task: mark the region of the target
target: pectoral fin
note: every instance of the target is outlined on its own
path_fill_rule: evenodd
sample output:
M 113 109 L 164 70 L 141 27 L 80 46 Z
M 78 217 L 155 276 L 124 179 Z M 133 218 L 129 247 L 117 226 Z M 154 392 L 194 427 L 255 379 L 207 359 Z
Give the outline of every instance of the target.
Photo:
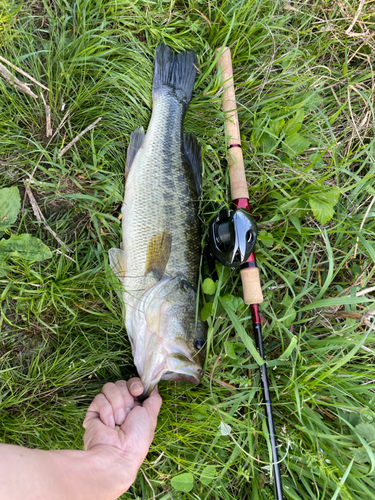
M 153 272 L 155 276 L 158 280 L 162 279 L 163 275 L 169 259 L 171 251 L 172 243 L 172 235 L 168 232 L 164 232 L 152 238 L 148 246 L 148 249 L 146 265 L 146 274 Z
M 115 248 L 111 248 L 108 253 L 109 258 L 110 266 L 115 275 L 122 281 L 124 280 L 126 272 L 126 255 L 124 251 L 120 249 Z

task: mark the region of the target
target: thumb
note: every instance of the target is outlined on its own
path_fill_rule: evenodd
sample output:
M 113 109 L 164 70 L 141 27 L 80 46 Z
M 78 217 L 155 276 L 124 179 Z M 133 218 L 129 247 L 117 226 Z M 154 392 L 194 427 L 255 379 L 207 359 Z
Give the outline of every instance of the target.
M 158 389 L 156 386 L 148 398 L 144 401 L 142 405 L 146 410 L 149 416 L 150 420 L 151 423 L 154 424 L 154 428 L 156 428 L 157 421 L 157 417 L 161 407 L 162 403 L 162 399 L 159 393 L 158 394 Z
M 125 421 L 121 426 L 126 442 L 126 448 L 128 453 L 133 456 L 133 460 L 137 462 L 138 467 L 140 466 L 147 454 L 153 438 L 157 422 L 157 417 L 162 403 L 162 399 L 155 388 L 148 399 L 144 401 L 142 406 L 137 406 L 132 409 Z

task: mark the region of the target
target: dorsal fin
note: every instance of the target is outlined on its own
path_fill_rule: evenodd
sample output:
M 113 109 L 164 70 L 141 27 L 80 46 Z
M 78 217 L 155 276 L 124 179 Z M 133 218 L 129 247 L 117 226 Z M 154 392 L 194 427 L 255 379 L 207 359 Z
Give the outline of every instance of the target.
M 172 244 L 172 238 L 171 233 L 165 231 L 153 237 L 150 241 L 148 246 L 146 266 L 146 274 L 153 272 L 155 276 L 160 281 L 162 278 L 170 256 Z
M 184 148 L 185 154 L 188 160 L 189 165 L 191 166 L 195 182 L 198 195 L 199 196 L 201 195 L 202 179 L 202 163 L 201 148 L 195 136 L 191 133 L 186 133 L 186 131 L 183 135 Z
M 130 135 L 130 140 L 129 145 L 127 151 L 126 164 L 126 168 L 125 172 L 126 174 L 126 179 L 129 172 L 136 155 L 139 149 L 140 148 L 145 137 L 145 132 L 143 127 L 139 127 L 133 131 Z

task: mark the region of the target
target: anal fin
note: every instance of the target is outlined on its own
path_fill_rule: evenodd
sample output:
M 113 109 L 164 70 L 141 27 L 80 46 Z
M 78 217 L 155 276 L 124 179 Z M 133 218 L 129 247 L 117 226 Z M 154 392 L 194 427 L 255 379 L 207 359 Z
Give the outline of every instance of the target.
M 109 258 L 110 266 L 115 275 L 119 278 L 120 282 L 124 280 L 126 273 L 126 255 L 124 251 L 120 249 L 116 248 L 111 248 L 108 253 Z

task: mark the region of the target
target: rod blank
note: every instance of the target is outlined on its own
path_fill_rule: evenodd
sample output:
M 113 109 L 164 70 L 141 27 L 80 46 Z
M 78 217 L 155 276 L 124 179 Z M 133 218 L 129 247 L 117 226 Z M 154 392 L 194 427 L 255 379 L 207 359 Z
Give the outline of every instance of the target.
M 222 106 L 226 114 L 225 124 L 229 150 L 228 158 L 232 200 L 237 207 L 249 210 L 248 191 L 242 154 L 240 134 L 233 78 L 233 72 L 230 49 L 225 47 L 219 49 L 222 53 L 218 61 L 218 68 L 221 74 L 224 90 L 223 102 Z M 243 287 L 245 303 L 250 304 L 255 341 L 259 354 L 265 359 L 262 337 L 262 332 L 258 304 L 263 302 L 263 298 L 254 250 L 247 262 L 249 266 L 241 269 L 241 276 Z M 275 492 L 276 500 L 283 500 L 282 482 L 278 459 L 277 441 L 275 434 L 266 364 L 260 366 L 263 395 L 263 402 L 265 406 L 267 423 L 271 443 Z

